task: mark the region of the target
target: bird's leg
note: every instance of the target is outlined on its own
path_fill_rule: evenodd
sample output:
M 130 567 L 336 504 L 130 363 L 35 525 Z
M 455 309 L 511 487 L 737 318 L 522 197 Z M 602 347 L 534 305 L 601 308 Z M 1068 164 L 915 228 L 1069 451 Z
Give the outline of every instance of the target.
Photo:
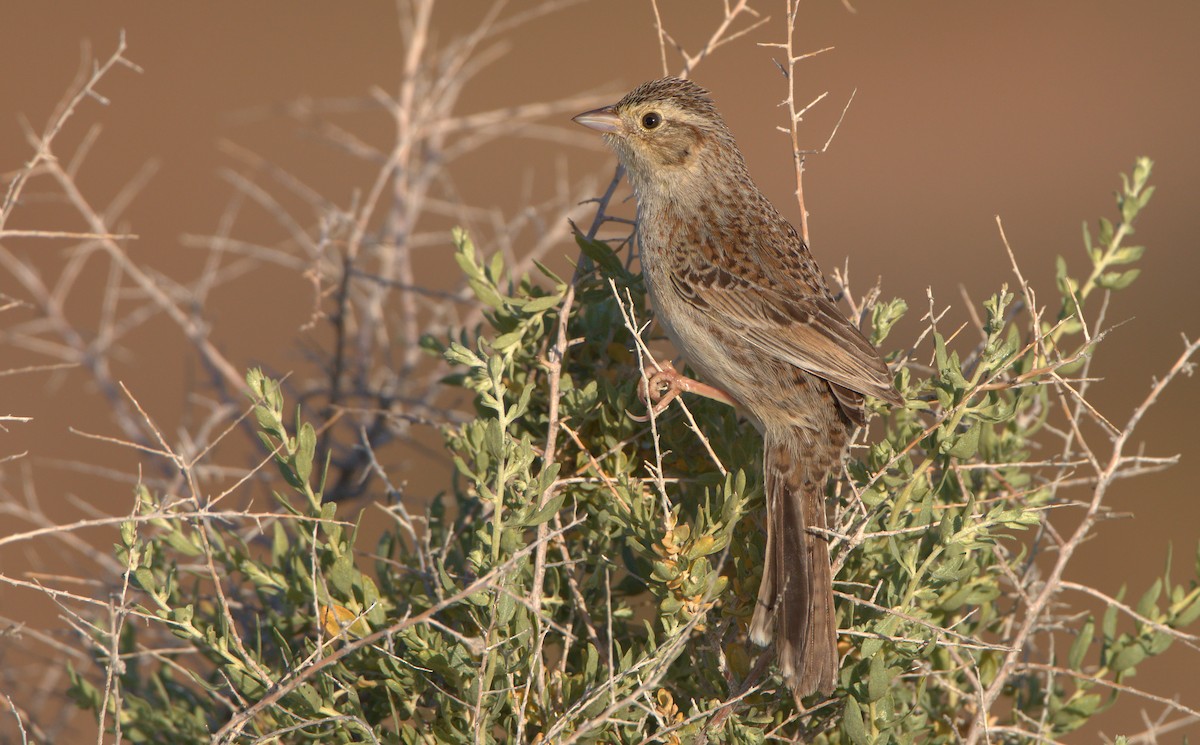
M 677 397 L 684 392 L 697 394 L 735 407 L 738 403 L 725 391 L 688 377 L 678 372 L 670 362 L 665 362 L 639 386 L 639 398 L 652 409 L 653 416 L 661 413 Z M 649 416 L 630 415 L 634 420 L 644 422 L 649 420 Z

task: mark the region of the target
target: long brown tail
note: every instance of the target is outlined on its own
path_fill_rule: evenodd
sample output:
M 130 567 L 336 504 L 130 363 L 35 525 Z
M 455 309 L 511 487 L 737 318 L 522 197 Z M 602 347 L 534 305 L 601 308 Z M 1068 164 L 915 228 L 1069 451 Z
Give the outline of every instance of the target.
M 764 477 L 767 517 L 767 544 L 763 577 L 750 629 L 751 640 L 763 646 L 769 645 L 775 630 L 777 659 L 784 678 L 798 698 L 819 691 L 828 695 L 836 685 L 839 662 L 828 539 L 806 530 L 810 527 L 825 528 L 824 486 L 830 469 L 840 454 L 841 443 L 822 443 L 806 448 L 795 431 L 780 435 L 765 432 Z

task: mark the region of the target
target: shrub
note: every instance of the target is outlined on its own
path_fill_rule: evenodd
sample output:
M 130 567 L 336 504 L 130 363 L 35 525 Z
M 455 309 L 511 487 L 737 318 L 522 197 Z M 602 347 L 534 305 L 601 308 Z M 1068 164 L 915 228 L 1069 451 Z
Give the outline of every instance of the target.
M 167 505 L 144 488 L 117 550 L 150 629 L 125 624 L 118 645 L 127 655 L 115 679 L 124 736 L 133 741 L 199 741 L 215 726 L 218 740 L 289 738 L 324 741 L 704 741 L 747 742 L 794 735 L 823 742 L 953 742 L 981 737 L 1059 739 L 1111 704 L 1144 659 L 1167 650 L 1200 614 L 1200 586 L 1157 580 L 1132 607 L 1113 597 L 1103 618 L 1081 617 L 1073 600 L 1097 592 L 1062 580 L 1072 554 L 1103 512 L 1105 491 L 1112 481 L 1156 462 L 1124 451 L 1136 421 L 1197 347 L 1193 343 L 1101 453 L 1078 436 L 1080 422 L 1096 416 L 1081 396 L 1103 334 L 1090 314 L 1098 293 L 1121 289 L 1135 278 L 1141 249 L 1122 244 L 1149 195 L 1150 162 L 1142 159 L 1118 196 L 1121 218 L 1087 241 L 1087 279 L 1077 279 L 1061 260 L 1056 281 L 1063 309 L 1053 318 L 1037 312 L 1029 283 L 984 302 L 979 344 L 953 352 L 935 320 L 896 365 L 907 407 L 877 414 L 878 437 L 861 437 L 831 498 L 843 658 L 840 689 L 832 699 L 794 702 L 769 667 L 771 656 L 745 639 L 764 552 L 757 435 L 726 406 L 690 401 L 643 424 L 627 415 L 637 409 L 639 320 L 647 317 L 643 283 L 605 243 L 580 234 L 580 269 L 570 281 L 540 267 L 540 281 L 509 276 L 499 256 L 483 261 L 465 233 L 456 232 L 457 259 L 485 312 L 483 324 L 450 340 L 425 339 L 456 371 L 445 381 L 473 393 L 475 415 L 444 432 L 460 478 L 419 520 L 393 504 L 394 526 L 372 552 L 355 546 L 354 532 L 321 497 L 327 462 L 302 411 L 289 425 L 279 384 L 255 369 L 247 377 L 262 441 L 274 454 L 282 513 L 263 523 L 268 552 L 221 526 L 218 516 Z M 875 342 L 884 345 L 906 305 L 898 300 L 862 305 Z M 1050 508 L 1079 509 L 1084 519 L 1072 535 L 1045 529 Z M 75 675 L 74 694 L 88 708 L 103 709 L 102 690 Z M 932 369 L 911 361 L 924 346 L 932 347 Z M 181 641 L 167 648 L 155 630 L 168 629 Z M 374 566 L 359 568 L 355 554 L 369 555 Z M 1051 640 L 1070 636 L 1065 656 Z

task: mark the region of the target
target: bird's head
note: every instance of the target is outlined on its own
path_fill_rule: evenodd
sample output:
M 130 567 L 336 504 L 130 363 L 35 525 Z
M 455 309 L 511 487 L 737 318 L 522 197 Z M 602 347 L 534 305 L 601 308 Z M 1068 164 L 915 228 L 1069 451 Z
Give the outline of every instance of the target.
M 706 90 L 691 81 L 677 78 L 664 78 L 645 83 L 632 91 L 615 104 L 579 114 L 572 120 L 602 133 L 606 141 L 615 151 L 640 197 L 692 183 L 693 179 L 710 177 L 709 168 L 743 168 L 741 157 L 726 126 Z

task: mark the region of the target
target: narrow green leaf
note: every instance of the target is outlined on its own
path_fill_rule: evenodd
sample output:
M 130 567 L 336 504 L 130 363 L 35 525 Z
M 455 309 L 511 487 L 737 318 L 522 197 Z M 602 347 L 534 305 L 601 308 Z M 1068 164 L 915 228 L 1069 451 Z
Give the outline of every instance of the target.
M 352 597 L 352 590 L 355 579 L 358 573 L 349 554 L 344 554 L 335 561 L 329 573 L 329 581 L 342 597 Z
M 558 306 L 562 301 L 561 295 L 546 295 L 548 296 L 535 297 L 530 299 L 523 304 L 522 311 L 530 314 L 542 312 Z
M 154 574 L 149 568 L 142 567 L 135 570 L 134 574 L 134 578 L 138 586 L 144 590 L 152 594 L 156 593 L 157 584 Z
M 544 275 L 555 282 L 558 286 L 555 293 L 561 297 L 565 291 L 565 281 L 558 275 L 543 263 L 535 259 L 533 263 L 538 270 Z
M 1088 224 L 1085 219 L 1082 224 L 1083 239 L 1085 250 L 1093 263 L 1099 260 L 1101 254 L 1101 250 L 1093 244 Z M 1058 278 L 1065 277 L 1065 263 L 1060 255 L 1057 262 Z
M 1106 640 L 1111 640 L 1115 638 L 1116 634 L 1117 612 L 1116 607 L 1110 605 L 1105 611 L 1102 620 L 1101 628 L 1103 635 Z M 1121 601 L 1126 589 L 1123 586 L 1117 596 L 1117 600 Z
M 1106 272 L 1097 277 L 1096 284 L 1104 289 L 1119 290 L 1128 287 L 1140 274 L 1140 268 L 1134 268 L 1123 272 Z
M 520 328 L 518 329 L 498 336 L 492 343 L 492 347 L 498 352 L 505 352 L 515 347 L 520 344 L 526 329 Z
M 1200 592 L 1193 591 L 1190 604 L 1180 610 L 1173 620 L 1172 625 L 1178 628 L 1186 628 L 1196 621 L 1200 616 Z
M 499 310 L 505 308 L 505 300 L 497 291 L 494 287 L 483 280 L 468 278 L 468 283 L 476 297 L 485 304 L 494 309 Z
M 136 536 L 137 526 L 135 521 L 130 520 L 128 521 L 123 521 L 120 526 L 120 533 L 122 545 L 127 548 L 133 547 L 137 541 Z
M 1108 260 L 1108 265 L 1132 263 L 1142 258 L 1145 250 L 1145 246 L 1124 246 L 1119 248 L 1111 254 Z
M 557 493 L 553 495 L 541 509 L 537 510 L 524 521 L 523 525 L 527 527 L 534 527 L 549 521 L 562 507 L 566 496 L 566 490 L 560 489 Z
M 1147 651 L 1141 644 L 1136 641 L 1130 641 L 1127 645 L 1116 654 L 1110 666 L 1115 673 L 1120 673 L 1128 671 L 1143 661 L 1147 655 Z
M 491 280 L 498 283 L 503 274 L 504 266 L 504 258 L 502 253 L 498 251 L 493 254 L 490 264 L 488 275 Z
M 170 619 L 176 623 L 185 626 L 189 626 L 194 615 L 194 607 L 191 603 L 181 608 L 177 608 L 171 611 L 169 615 Z
M 197 545 L 198 539 L 190 538 L 178 527 L 166 536 L 166 543 L 173 549 L 187 556 L 192 557 L 200 555 L 203 551 L 203 546 Z
M 888 667 L 884 655 L 876 655 L 871 659 L 868 678 L 868 699 L 872 702 L 877 702 L 889 693 L 896 670 Z
M 584 681 L 591 681 L 595 680 L 598 669 L 599 657 L 598 653 L 594 645 L 588 644 L 586 651 L 584 669 Z
M 512 619 L 517 609 L 515 601 L 511 593 L 499 589 L 497 590 L 496 611 L 496 620 L 502 627 L 508 625 Z
M 870 660 L 876 655 L 883 646 L 884 640 L 877 638 L 867 638 L 862 643 L 860 647 L 860 654 L 863 659 Z
M 1174 640 L 1172 636 L 1164 632 L 1158 631 L 1151 634 L 1147 647 L 1147 651 L 1150 656 L 1156 656 L 1163 653 L 1170 647 Z
M 311 423 L 305 422 L 301 427 L 297 436 L 297 448 L 294 458 L 296 472 L 302 482 L 307 483 L 312 472 L 315 450 L 317 439 L 315 430 Z
M 606 243 L 596 240 L 591 240 L 580 234 L 576 234 L 576 241 L 583 253 L 602 268 L 606 274 L 620 276 L 626 274 L 619 258 Z
M 1089 617 L 1071 645 L 1068 657 L 1068 665 L 1070 670 L 1075 671 L 1080 671 L 1082 667 L 1084 659 L 1094 638 L 1095 626 L 1093 619 Z
M 947 449 L 947 453 L 958 460 L 968 460 L 977 454 L 982 427 L 980 422 L 977 420 L 972 422 L 967 431 L 957 436 L 952 446 Z
M 856 745 L 869 745 L 870 740 L 863 717 L 862 709 L 855 698 L 849 697 L 846 702 L 842 720 L 842 729 L 849 740 Z
M 1156 614 L 1157 606 L 1157 602 L 1162 590 L 1162 581 L 1159 577 L 1143 595 L 1136 606 L 1137 612 L 1144 617 L 1153 618 Z

